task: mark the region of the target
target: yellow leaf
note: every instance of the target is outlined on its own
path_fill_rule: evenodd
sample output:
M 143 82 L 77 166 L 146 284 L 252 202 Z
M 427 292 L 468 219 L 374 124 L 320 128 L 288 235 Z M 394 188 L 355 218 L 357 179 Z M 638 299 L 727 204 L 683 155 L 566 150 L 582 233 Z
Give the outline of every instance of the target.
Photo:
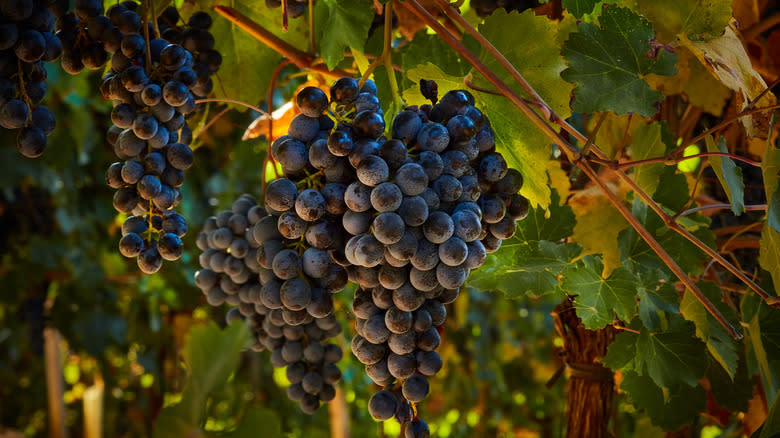
M 606 113 L 605 118 L 596 134 L 595 143 L 609 158 L 614 158 L 620 149 L 632 143 L 632 137 L 637 128 L 645 119 L 635 113 L 631 114 L 617 115 L 611 111 Z M 597 116 L 593 117 L 589 127 L 591 131 L 595 128 L 597 121 L 603 113 L 599 113 Z
M 618 233 L 630 225 L 606 197 L 595 186 L 576 194 L 571 198 L 569 204 L 575 213 L 577 220 L 571 239 L 584 247 L 582 256 L 590 254 L 602 254 L 602 261 L 604 265 L 603 276 L 607 276 L 616 268 L 620 266 L 620 252 L 618 246 Z
M 570 194 L 570 182 L 567 173 L 562 169 L 558 160 L 551 160 L 546 163 L 547 170 L 550 180 L 550 186 L 556 190 L 560 197 L 560 203 L 564 205 Z
M 742 43 L 733 28 L 730 25 L 722 36 L 706 42 L 683 39 L 682 44 L 691 50 L 694 55 L 708 70 L 714 74 L 723 85 L 737 92 L 737 103 L 740 111 L 744 109 L 749 103 L 753 99 L 766 89 L 767 85 L 759 73 L 754 69 Z M 768 132 L 770 112 L 761 112 L 740 118 L 749 136 L 766 138 Z M 777 102 L 776 97 L 770 91 L 762 97 L 756 106 L 761 107 L 772 105 Z

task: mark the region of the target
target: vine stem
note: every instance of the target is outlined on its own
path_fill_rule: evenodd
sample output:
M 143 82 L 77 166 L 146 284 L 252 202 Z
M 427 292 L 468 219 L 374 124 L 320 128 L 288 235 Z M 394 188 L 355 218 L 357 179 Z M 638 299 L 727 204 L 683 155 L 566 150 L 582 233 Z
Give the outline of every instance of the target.
M 571 161 L 585 173 L 604 193 L 619 212 L 672 271 L 691 291 L 708 311 L 729 333 L 735 340 L 743 337 L 725 318 L 709 299 L 702 293 L 693 281 L 646 229 L 600 178 L 587 161 L 583 160 L 579 151 L 564 139 L 537 113 L 517 94 L 469 50 L 461 42 L 456 39 L 426 10 L 415 0 L 407 0 L 401 4 L 432 28 L 450 45 L 516 106 L 538 127 L 564 151 L 570 156 Z M 561 118 L 551 112 L 550 117 Z M 450 6 L 444 3 L 446 13 Z M 465 22 L 467 29 L 472 26 Z
M 344 76 L 351 76 L 348 72 L 338 68 L 331 70 L 324 65 L 315 65 L 313 62 L 315 57 L 292 46 L 249 18 L 239 12 L 233 8 L 226 6 L 219 5 L 212 7 L 215 11 L 263 43 L 283 56 L 301 69 L 307 69 L 332 78 L 338 78 Z
M 780 108 L 780 104 L 777 104 L 758 108 L 748 108 L 708 129 L 692 139 L 684 143 L 672 151 L 667 155 L 670 157 L 674 157 L 684 150 L 688 146 L 698 142 L 703 139 L 708 135 L 712 134 L 739 120 L 742 117 L 756 113 L 774 110 Z
M 657 163 L 663 163 L 667 165 L 675 165 L 683 161 L 690 159 L 715 156 L 722 156 L 746 163 L 756 167 L 760 167 L 762 163 L 735 154 L 720 152 L 706 152 L 688 156 L 678 157 L 671 159 L 666 156 L 626 162 L 616 162 L 612 160 L 603 160 L 596 158 L 591 160 L 610 167 L 613 169 L 624 169 L 639 165 Z
M 392 18 L 394 1 L 390 0 L 385 6 L 384 11 L 384 45 L 382 55 L 383 63 L 386 69 L 393 99 L 396 108 L 400 109 L 403 105 L 403 103 L 400 96 L 396 77 L 392 62 Z
M 211 102 L 226 103 L 230 103 L 235 104 L 246 107 L 258 112 L 267 117 L 271 117 L 271 115 L 267 112 L 258 107 L 238 100 L 226 98 L 204 98 L 195 100 L 195 104 Z
M 513 90 L 507 86 L 472 53 L 462 44 L 451 37 L 443 27 L 414 0 L 410 0 L 409 4 L 404 3 L 407 8 L 414 9 L 428 17 L 420 17 L 432 27 L 460 54 L 468 59 L 470 63 L 495 85 L 497 81 L 503 84 L 502 92 L 540 129 L 567 152 L 575 165 L 582 157 L 582 153 L 562 138 L 536 113 L 527 108 Z M 695 245 L 742 281 L 770 305 L 774 307 L 780 307 L 780 298 L 772 297 L 752 280 L 717 252 L 682 227 L 668 214 L 621 169 L 611 169 L 623 181 L 661 218 L 667 226 Z M 489 52 L 493 54 L 527 92 L 533 89 L 517 70 L 480 34 L 453 8 L 443 0 L 434 0 L 445 13 L 461 25 L 481 43 Z M 780 104 L 767 107 L 748 109 L 706 131 L 668 155 L 673 158 L 686 146 L 702 139 L 707 135 L 720 129 L 746 115 L 780 108 Z M 550 109 L 548 120 L 558 125 L 580 142 L 587 145 L 589 139 Z M 591 148 L 595 155 L 603 160 L 608 158 L 594 143 Z M 549 109 L 548 105 L 534 92 L 529 94 L 539 100 L 538 104 Z M 629 220 L 630 225 L 641 225 L 635 220 Z M 699 291 L 697 298 L 705 298 Z M 715 307 L 702 302 L 709 309 Z M 736 333 L 733 327 L 729 332 Z M 660 257 L 666 262 L 666 258 Z
M 314 0 L 308 0 L 308 6 L 309 14 L 308 18 L 309 30 L 309 52 L 313 54 L 316 53 L 315 29 L 314 16 Z
M 710 204 L 684 210 L 675 217 L 679 217 L 685 216 L 699 211 L 710 210 L 721 210 L 733 208 L 731 204 Z M 744 208 L 747 211 L 766 211 L 768 207 L 767 204 L 758 204 L 756 205 L 745 205 Z

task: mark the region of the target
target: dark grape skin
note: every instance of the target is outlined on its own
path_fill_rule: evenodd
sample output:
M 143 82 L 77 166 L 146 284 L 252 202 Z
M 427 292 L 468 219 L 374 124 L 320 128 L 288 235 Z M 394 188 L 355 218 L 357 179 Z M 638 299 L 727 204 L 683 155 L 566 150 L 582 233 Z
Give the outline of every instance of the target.
M 300 91 L 296 97 L 296 104 L 303 114 L 309 117 L 318 117 L 328 108 L 328 99 L 324 92 L 317 87 L 307 86 Z

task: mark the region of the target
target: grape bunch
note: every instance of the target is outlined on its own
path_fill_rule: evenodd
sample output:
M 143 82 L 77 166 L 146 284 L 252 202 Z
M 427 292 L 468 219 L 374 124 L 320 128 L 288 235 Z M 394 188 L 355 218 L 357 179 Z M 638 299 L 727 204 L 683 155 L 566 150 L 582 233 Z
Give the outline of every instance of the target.
M 191 53 L 179 45 L 170 43 L 162 38 L 151 38 L 148 42 L 141 33 L 127 33 L 122 36 L 119 50 L 111 56 L 110 70 L 103 78 L 100 89 L 103 96 L 115 104 L 110 116 L 114 124 L 108 129 L 107 139 L 120 161 L 111 164 L 106 175 L 107 184 L 116 190 L 113 204 L 117 211 L 134 214 L 126 219 L 132 223 L 124 228 L 119 250 L 125 257 L 138 257 L 138 265 L 144 273 L 153 273 L 160 269 L 163 260 L 176 260 L 182 255 L 181 239 L 171 237 L 164 225 L 169 217 L 176 217 L 176 223 L 184 222 L 180 215 L 172 213 L 172 208 L 179 204 L 181 197 L 180 187 L 184 180 L 184 173 L 193 163 L 193 152 L 188 145 L 193 139 L 184 117 L 197 110 L 193 91 L 198 85 L 198 75 L 193 69 L 194 59 Z M 109 13 L 116 13 L 116 9 L 124 8 L 121 16 L 136 14 L 121 3 L 110 8 Z
M 192 14 L 185 25 L 180 25 L 181 18 L 176 7 L 168 6 L 157 20 L 159 29 L 163 38 L 171 43 L 180 45 L 192 54 L 194 59 L 192 69 L 197 75 L 196 86 L 192 88 L 193 94 L 199 97 L 206 97 L 213 88 L 212 75 L 217 72 L 222 62 L 222 55 L 214 49 L 215 39 L 209 31 L 213 21 L 209 14 L 201 11 Z
M 275 368 L 287 367 L 286 374 L 290 384 L 287 390 L 289 398 L 300 403 L 301 409 L 308 414 L 314 413 L 322 402 L 328 402 L 335 397 L 335 384 L 340 380 L 341 372 L 335 364 L 343 357 L 340 346 L 327 342 L 341 333 L 341 326 L 333 315 L 332 293 L 340 291 L 346 283 L 346 273 L 335 264 L 331 271 L 328 260 L 320 258 L 325 264 L 316 268 L 318 272 L 342 271 L 342 274 L 308 276 L 312 271 L 312 261 L 307 256 L 314 248 L 305 249 L 303 257 L 309 262 L 305 271 L 299 259 L 297 271 L 287 264 L 290 259 L 298 256 L 298 251 L 284 247 L 303 249 L 281 235 L 278 216 L 269 215 L 250 195 L 242 195 L 228 210 L 208 219 L 197 239 L 197 245 L 203 252 L 199 258 L 202 269 L 195 274 L 195 282 L 206 296 L 208 303 L 216 307 L 225 303 L 235 307 L 228 311 L 227 320 L 247 319 L 251 321 L 255 342 L 252 348 L 256 351 L 271 350 L 271 363 Z
M 132 1 L 127 1 L 111 6 L 104 16 L 102 0 L 75 0 L 72 12 L 68 12 L 67 0 L 57 12 L 57 36 L 62 43 L 63 53 L 61 63 L 63 70 L 72 75 L 80 73 L 83 69 L 96 70 L 103 68 L 108 60 L 110 55 L 120 50 L 120 46 L 124 35 L 141 32 L 142 21 L 136 11 L 139 5 Z
M 0 124 L 3 128 L 16 131 L 16 146 L 21 154 L 29 158 L 37 158 L 43 154 L 47 145 L 47 137 L 53 132 L 56 123 L 53 113 L 41 103 L 47 91 L 46 81 L 47 73 L 43 63 L 54 61 L 61 55 L 63 48 L 58 38 L 53 34 L 55 19 L 48 7 L 50 1 L 42 0 L 0 1 Z
M 485 17 L 491 14 L 497 9 L 502 8 L 509 12 L 516 11 L 521 12 L 525 10 L 539 6 L 540 2 L 537 0 L 473 0 L 470 5 L 480 17 Z
M 346 159 L 356 175 L 347 185 L 342 198 L 346 207 L 341 217 L 343 230 L 350 236 L 342 250 L 331 255 L 347 267 L 350 280 L 360 284 L 353 300 L 357 334 L 351 342 L 352 352 L 366 367 L 366 372 L 375 383 L 385 388 L 373 395 L 368 410 L 378 420 L 396 419 L 406 426 L 407 437 L 427 436 L 427 425 L 413 414 L 416 404 L 424 399 L 429 391 L 428 377 L 435 375 L 442 366 L 442 359 L 435 351 L 440 344 L 447 304 L 456 299 L 471 270 L 481 266 L 489 253 L 496 251 L 504 240 L 513 236 L 517 221 L 527 216 L 529 202 L 518 193 L 522 185 L 522 174 L 508 167 L 503 157 L 495 151 L 495 136 L 488 119 L 474 105 L 473 95 L 465 91 L 449 91 L 437 104 L 406 108 L 394 118 L 390 139 L 384 139 L 385 125 L 372 83 L 364 91 L 353 78 L 340 78 L 331 89 L 332 116 L 338 121 L 325 139 L 313 139 L 308 146 L 309 161 L 324 165 Z M 323 95 L 316 99 L 304 94 L 304 102 L 314 101 L 316 108 L 327 105 Z M 290 166 L 293 161 L 284 154 L 283 166 Z M 277 155 L 288 152 L 279 147 Z

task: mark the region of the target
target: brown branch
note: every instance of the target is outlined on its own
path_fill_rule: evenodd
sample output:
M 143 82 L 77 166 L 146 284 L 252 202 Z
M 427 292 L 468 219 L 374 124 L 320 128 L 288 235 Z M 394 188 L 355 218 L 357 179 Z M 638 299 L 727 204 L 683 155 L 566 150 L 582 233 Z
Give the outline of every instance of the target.
M 564 139 L 534 110 L 475 55 L 460 42 L 447 32 L 445 28 L 426 10 L 415 0 L 408 0 L 400 3 L 436 31 L 436 33 L 462 56 L 490 82 L 506 96 L 538 127 L 565 152 L 569 155 L 571 161 L 585 173 L 604 193 L 621 214 L 679 279 L 685 284 L 720 324 L 736 339 L 741 339 L 742 335 L 731 325 L 714 305 L 699 289 L 693 281 L 646 229 L 600 178 L 587 161 L 583 160 L 579 151 Z M 551 117 L 561 118 L 551 112 Z M 466 21 L 466 28 L 470 27 Z M 587 138 L 581 142 L 586 143 Z
M 780 23 L 780 13 L 776 13 L 765 18 L 751 27 L 742 32 L 742 36 L 745 41 L 751 41 L 767 30 L 771 29 L 771 28 Z
M 334 78 L 338 78 L 344 76 L 351 76 L 350 74 L 340 69 L 329 70 L 326 65 L 313 65 L 314 56 L 300 50 L 292 46 L 249 18 L 232 8 L 227 6 L 218 5 L 213 7 L 215 11 L 239 27 L 289 60 L 301 69 L 306 69 Z

